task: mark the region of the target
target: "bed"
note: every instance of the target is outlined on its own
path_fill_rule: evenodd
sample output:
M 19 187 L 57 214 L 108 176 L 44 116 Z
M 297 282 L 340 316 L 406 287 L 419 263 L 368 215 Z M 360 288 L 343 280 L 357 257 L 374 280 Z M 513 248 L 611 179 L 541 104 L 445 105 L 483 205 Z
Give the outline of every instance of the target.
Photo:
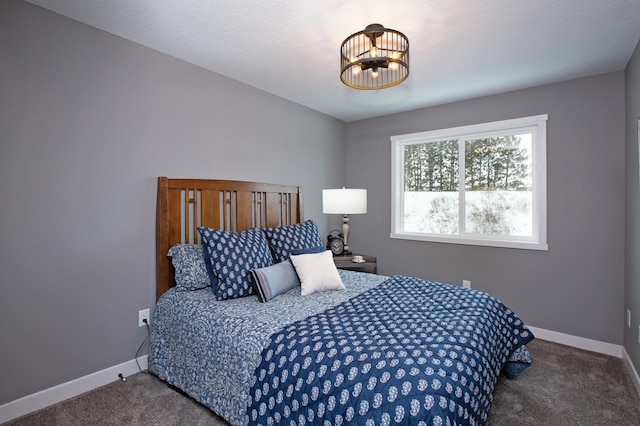
M 494 387 L 500 373 L 515 376 L 532 362 L 525 345 L 534 337 L 524 324 L 505 304 L 483 292 L 406 276 L 385 276 L 336 269 L 329 252 L 324 249 L 314 220 L 305 220 L 300 187 L 250 182 L 159 177 L 156 228 L 157 302 L 153 317 L 148 370 L 205 405 L 234 425 L 261 424 L 356 424 L 369 425 L 392 424 L 485 424 L 491 408 Z

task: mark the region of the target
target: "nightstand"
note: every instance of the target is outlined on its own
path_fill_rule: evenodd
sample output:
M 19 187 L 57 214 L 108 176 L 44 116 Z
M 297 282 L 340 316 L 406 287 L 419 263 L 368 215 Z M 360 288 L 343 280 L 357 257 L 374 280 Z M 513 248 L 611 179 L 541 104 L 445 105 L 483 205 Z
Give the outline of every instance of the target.
M 367 272 L 377 274 L 377 259 L 375 256 L 363 255 L 361 254 L 365 261 L 366 262 L 358 263 L 352 261 L 352 257 L 359 254 L 355 253 L 351 255 L 346 255 L 334 256 L 334 262 L 337 268 L 342 269 L 363 272 Z

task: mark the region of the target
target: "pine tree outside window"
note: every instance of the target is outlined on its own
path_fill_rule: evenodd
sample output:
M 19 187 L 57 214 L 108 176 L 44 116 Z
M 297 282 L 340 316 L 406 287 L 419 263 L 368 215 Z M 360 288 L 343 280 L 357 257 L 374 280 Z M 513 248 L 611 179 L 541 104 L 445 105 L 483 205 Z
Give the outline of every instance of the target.
M 453 243 L 543 250 L 547 250 L 546 231 L 546 127 L 547 115 L 530 117 L 391 137 L 392 147 L 392 221 L 391 238 L 398 238 Z

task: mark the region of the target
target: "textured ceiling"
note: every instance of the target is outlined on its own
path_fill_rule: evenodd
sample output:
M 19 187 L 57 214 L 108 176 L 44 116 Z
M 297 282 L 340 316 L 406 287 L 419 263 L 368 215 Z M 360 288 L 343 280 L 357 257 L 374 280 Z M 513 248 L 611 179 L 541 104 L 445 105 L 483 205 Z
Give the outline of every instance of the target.
M 640 37 L 640 0 L 634 0 L 367 0 L 237 0 L 28 0 L 34 4 L 330 115 L 346 122 L 575 78 L 624 69 Z M 358 91 L 343 85 L 339 78 L 339 48 L 344 38 L 371 23 L 379 23 L 407 34 L 410 42 L 410 76 L 402 85 L 378 91 Z

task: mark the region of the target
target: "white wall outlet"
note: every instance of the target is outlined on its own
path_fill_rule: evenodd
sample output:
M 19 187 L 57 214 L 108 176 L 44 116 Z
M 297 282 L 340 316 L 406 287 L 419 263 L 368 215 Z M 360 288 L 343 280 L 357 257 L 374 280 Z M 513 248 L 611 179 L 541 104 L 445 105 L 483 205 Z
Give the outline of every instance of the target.
M 632 311 L 628 310 L 626 312 L 626 319 L 627 327 L 630 328 L 631 328 L 631 312 Z
M 139 327 L 143 327 L 146 325 L 144 321 L 146 318 L 147 324 L 149 324 L 150 310 L 148 309 L 144 309 L 139 311 L 138 321 L 138 325 Z
M 471 282 L 468 280 L 463 280 L 463 287 L 466 288 L 471 288 Z

